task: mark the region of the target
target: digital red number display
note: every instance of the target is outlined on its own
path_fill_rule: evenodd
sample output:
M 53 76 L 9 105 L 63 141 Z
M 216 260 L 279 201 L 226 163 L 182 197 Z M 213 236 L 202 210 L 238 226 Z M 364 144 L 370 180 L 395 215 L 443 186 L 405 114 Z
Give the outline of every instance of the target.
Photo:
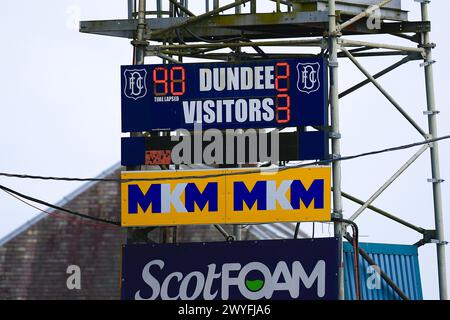
M 154 96 L 167 96 L 169 93 L 169 87 L 171 96 L 181 96 L 185 94 L 186 88 L 185 82 L 186 78 L 186 74 L 184 66 L 176 66 L 171 68 L 161 67 L 156 67 L 153 71 L 153 80 Z
M 186 87 L 185 84 L 186 77 L 185 75 L 185 71 L 184 67 L 180 66 L 176 66 L 171 69 L 170 74 L 171 86 L 170 84 L 171 90 L 171 94 L 175 96 L 180 96 L 184 95 Z
M 279 92 L 276 98 L 276 123 L 288 123 L 290 120 L 290 96 L 284 92 L 288 92 L 290 83 L 290 65 L 286 62 L 278 62 L 275 67 L 275 88 L 277 92 Z

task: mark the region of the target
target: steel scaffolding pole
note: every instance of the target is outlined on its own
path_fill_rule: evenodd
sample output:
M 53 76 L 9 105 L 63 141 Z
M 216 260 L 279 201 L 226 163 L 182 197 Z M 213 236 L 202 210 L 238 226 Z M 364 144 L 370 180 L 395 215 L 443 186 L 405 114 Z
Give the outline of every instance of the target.
M 140 0 L 139 3 L 138 18 L 138 22 L 137 35 L 135 44 L 136 50 L 136 64 L 144 64 L 145 52 L 145 50 L 146 44 L 144 40 L 144 36 L 146 25 L 145 17 L 146 15 L 146 0 Z
M 256 13 L 257 9 L 256 0 L 251 0 L 250 7 L 250 12 L 252 13 Z
M 341 42 L 341 46 L 344 47 L 366 47 L 376 49 L 383 49 L 400 51 L 423 54 L 424 53 L 424 49 L 420 48 L 403 46 L 396 45 L 383 43 L 379 43 L 363 41 L 359 41 L 347 39 L 342 39 Z
M 133 19 L 134 7 L 134 1 L 132 0 L 127 0 L 128 19 L 130 20 Z
M 430 149 L 432 174 L 433 195 L 435 224 L 437 241 L 437 258 L 440 300 L 448 300 L 447 289 L 446 264 L 443 216 L 442 203 L 441 184 L 443 181 L 440 174 L 439 153 L 438 144 L 436 141 Z M 422 36 L 422 45 L 425 49 L 425 59 L 424 63 L 428 121 L 430 139 L 432 139 L 438 136 L 437 131 L 437 113 L 435 99 L 434 85 L 433 66 L 432 51 L 433 45 L 430 40 L 430 36 L 429 32 L 424 32 Z M 429 21 L 429 0 L 421 0 L 421 9 L 422 21 Z
M 133 54 L 133 64 L 144 64 L 145 54 L 145 49 L 147 45 L 146 41 L 144 41 L 144 36 L 146 25 L 145 19 L 146 13 L 146 0 L 139 0 L 138 9 L 138 25 L 137 29 L 136 38 L 132 42 L 134 47 Z M 138 241 L 148 241 L 147 233 L 155 228 L 127 228 L 127 243 L 134 243 Z M 131 132 L 129 137 L 138 137 L 143 134 L 139 132 Z M 140 165 L 135 167 L 127 167 L 127 170 L 139 171 L 141 169 Z M 133 4 L 133 9 L 136 9 Z
M 330 104 L 331 112 L 332 144 L 332 151 L 333 157 L 340 157 L 340 137 L 339 114 L 338 58 L 338 39 L 339 35 L 336 22 L 336 7 L 335 0 L 328 0 L 329 16 L 329 61 L 330 83 Z M 333 214 L 335 218 L 342 219 L 343 214 L 341 187 L 341 164 L 339 160 L 332 163 L 333 189 Z M 341 222 L 334 222 L 334 232 L 339 241 L 339 263 L 338 276 L 339 300 L 345 300 L 344 289 L 344 272 L 343 249 L 343 226 Z

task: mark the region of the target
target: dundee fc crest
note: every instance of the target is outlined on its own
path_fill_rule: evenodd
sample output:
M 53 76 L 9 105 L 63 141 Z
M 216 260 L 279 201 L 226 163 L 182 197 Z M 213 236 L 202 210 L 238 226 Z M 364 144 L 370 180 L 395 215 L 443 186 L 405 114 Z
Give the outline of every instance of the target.
M 132 99 L 137 100 L 146 96 L 147 92 L 146 81 L 147 75 L 147 71 L 144 69 L 125 69 L 124 74 L 125 82 L 124 93 L 126 97 Z
M 320 65 L 317 61 L 316 63 L 298 63 L 297 68 L 298 76 L 297 87 L 299 91 L 309 94 L 318 91 L 320 88 Z

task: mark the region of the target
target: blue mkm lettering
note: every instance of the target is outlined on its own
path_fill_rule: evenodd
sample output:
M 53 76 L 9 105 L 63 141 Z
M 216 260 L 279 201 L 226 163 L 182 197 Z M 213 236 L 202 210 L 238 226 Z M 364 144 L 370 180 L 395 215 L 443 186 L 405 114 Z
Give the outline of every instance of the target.
M 281 182 L 279 191 L 273 184 L 276 181 L 257 181 L 250 190 L 244 181 L 237 181 L 233 183 L 234 204 L 234 211 L 244 211 L 244 202 L 250 211 L 256 205 L 257 210 L 274 210 L 277 202 L 285 210 L 297 210 L 303 208 L 310 208 L 312 204 L 314 209 L 324 209 L 324 179 L 315 179 L 312 183 L 309 188 L 305 187 L 301 180 L 288 180 Z M 201 192 L 195 183 L 188 183 L 178 184 L 171 196 L 163 196 L 163 185 L 166 194 L 171 189 L 169 184 L 152 184 L 145 193 L 139 186 L 131 183 L 128 187 L 128 210 L 129 214 L 137 214 L 140 207 L 145 214 L 150 208 L 152 213 L 170 212 L 170 206 L 173 204 L 178 212 L 195 212 L 195 206 L 196 204 L 200 211 L 205 211 L 207 206 L 209 212 L 218 212 L 218 182 L 209 182 Z M 283 189 L 290 193 L 290 202 L 277 191 L 284 193 Z M 184 192 L 185 197 L 183 206 L 180 196 Z
M 152 207 L 152 212 L 157 213 L 161 213 L 161 184 L 154 184 L 149 187 L 148 191 L 144 194 L 138 185 L 128 185 L 128 194 L 129 198 L 128 203 L 128 214 L 138 214 L 138 206 L 140 206 L 144 213 L 146 212 L 150 206 L 151 203 Z
M 243 211 L 243 203 L 245 202 L 248 208 L 251 209 L 257 201 L 257 210 L 266 210 L 266 204 L 267 194 L 266 181 L 260 181 L 256 182 L 254 186 L 250 192 L 244 182 L 240 181 L 236 181 L 233 186 L 234 198 L 234 211 Z
M 290 189 L 290 200 L 291 208 L 289 208 L 289 203 L 283 203 L 281 195 L 274 196 L 273 181 L 258 181 L 250 191 L 244 182 L 238 181 L 234 183 L 234 211 L 243 211 L 244 202 L 250 210 L 257 202 L 257 210 L 274 210 L 276 206 L 275 202 L 278 202 L 284 210 L 292 209 L 297 210 L 302 208 L 302 202 L 305 208 L 309 208 L 314 200 L 314 209 L 324 209 L 324 179 L 316 179 L 307 190 L 301 181 L 302 180 L 284 181 L 285 182 L 289 182 L 289 186 L 285 184 L 284 188 L 289 187 Z M 271 196 L 269 202 L 267 196 Z
M 205 208 L 207 203 L 209 211 L 218 211 L 218 182 L 209 182 L 206 186 L 203 192 L 200 192 L 197 186 L 193 183 L 188 183 L 186 187 L 185 194 L 185 206 L 188 212 L 195 212 L 195 203 L 202 212 Z
M 137 214 L 139 206 L 145 214 L 151 207 L 151 213 L 169 213 L 172 204 L 178 212 L 194 212 L 196 203 L 201 211 L 205 210 L 207 204 L 210 212 L 218 211 L 218 182 L 211 182 L 206 185 L 202 193 L 194 183 L 177 184 L 171 193 L 171 184 L 152 184 L 144 194 L 139 185 L 128 185 L 128 210 L 129 214 Z M 184 191 L 185 197 L 185 204 L 182 203 L 180 197 Z
M 291 185 L 291 206 L 295 209 L 301 209 L 301 203 L 302 201 L 306 208 L 309 208 L 314 199 L 314 209 L 324 209 L 324 180 L 320 179 L 315 179 L 311 185 L 307 190 L 303 184 L 300 180 L 294 180 Z

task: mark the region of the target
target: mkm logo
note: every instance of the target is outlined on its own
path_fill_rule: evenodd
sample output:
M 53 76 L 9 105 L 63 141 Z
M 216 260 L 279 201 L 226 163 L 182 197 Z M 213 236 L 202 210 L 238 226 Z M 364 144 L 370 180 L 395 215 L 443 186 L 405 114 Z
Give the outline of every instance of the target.
M 237 181 L 233 183 L 234 202 L 233 207 L 233 211 L 244 211 L 244 202 L 250 210 L 256 205 L 258 211 L 267 210 L 276 210 L 278 205 L 284 210 L 300 209 L 301 203 L 308 207 L 314 202 L 313 207 L 321 210 L 324 206 L 324 182 L 321 178 L 313 181 L 312 185 L 307 189 L 300 180 L 283 180 L 277 188 L 277 180 L 263 181 L 259 181 L 249 190 L 244 181 Z M 208 211 L 218 211 L 218 189 L 217 182 L 208 183 L 203 192 L 199 190 L 195 183 L 178 183 L 171 191 L 171 184 L 152 184 L 145 193 L 137 184 L 129 184 L 128 189 L 129 200 L 128 203 L 128 214 L 137 214 L 139 206 L 144 213 L 148 213 L 151 205 L 151 213 L 170 213 L 172 208 L 178 213 L 185 212 L 195 212 L 195 204 L 202 211 L 206 211 L 206 206 L 208 203 Z M 290 202 L 287 195 L 288 190 L 290 194 Z M 181 197 L 184 192 L 184 203 Z
M 146 177 L 151 181 L 158 173 L 154 172 L 124 173 L 122 178 L 130 182 L 124 183 L 122 187 L 122 224 L 128 226 L 151 226 L 187 224 L 246 223 L 305 221 L 330 221 L 330 170 L 327 166 L 319 168 L 299 169 L 278 172 L 272 175 L 262 174 L 258 170 L 254 173 L 241 175 L 245 170 L 206 170 L 191 172 L 184 178 L 179 172 L 171 171 L 163 172 L 167 177 L 167 181 L 145 182 Z M 198 179 L 192 178 L 198 174 Z M 132 182 L 133 178 L 140 180 Z

